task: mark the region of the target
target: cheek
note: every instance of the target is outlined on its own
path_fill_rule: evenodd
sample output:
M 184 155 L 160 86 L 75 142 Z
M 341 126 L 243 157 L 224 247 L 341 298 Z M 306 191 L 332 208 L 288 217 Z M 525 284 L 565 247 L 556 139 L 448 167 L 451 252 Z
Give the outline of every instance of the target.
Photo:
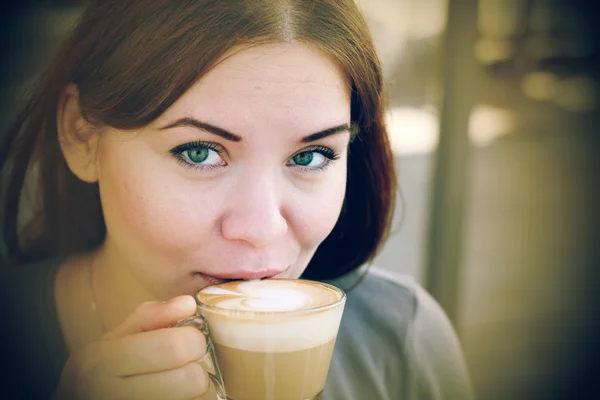
M 102 160 L 102 173 L 100 181 L 100 192 L 109 236 L 117 242 L 137 250 L 167 252 L 172 257 L 183 249 L 194 247 L 203 231 L 210 231 L 211 220 L 206 217 L 211 214 L 210 204 L 201 204 L 204 197 L 192 192 L 193 187 L 178 179 L 162 166 L 145 159 L 140 154 L 134 159 L 126 157 L 122 148 L 121 151 L 112 151 L 110 159 L 106 158 Z
M 338 220 L 344 199 L 346 184 L 346 168 L 339 168 L 335 175 L 328 179 L 327 184 L 322 185 L 318 191 L 313 191 L 306 193 L 302 196 L 297 198 L 295 218 L 292 218 L 296 235 L 303 243 L 306 250 L 314 250 L 330 233 Z

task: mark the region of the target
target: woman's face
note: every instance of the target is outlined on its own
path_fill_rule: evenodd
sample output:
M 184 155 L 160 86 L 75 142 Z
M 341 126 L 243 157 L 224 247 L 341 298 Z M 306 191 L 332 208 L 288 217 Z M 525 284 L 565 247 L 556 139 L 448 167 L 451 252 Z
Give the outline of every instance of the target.
M 227 279 L 253 279 L 267 277 L 297 278 L 301 275 L 319 245 L 333 229 L 342 207 L 346 184 L 350 115 L 350 92 L 347 80 L 337 66 L 325 55 L 300 44 L 272 44 L 247 49 L 226 59 L 198 81 L 155 122 L 136 132 L 109 129 L 99 138 L 97 158 L 100 193 L 107 226 L 107 237 L 104 250 L 155 298 L 164 299 Z

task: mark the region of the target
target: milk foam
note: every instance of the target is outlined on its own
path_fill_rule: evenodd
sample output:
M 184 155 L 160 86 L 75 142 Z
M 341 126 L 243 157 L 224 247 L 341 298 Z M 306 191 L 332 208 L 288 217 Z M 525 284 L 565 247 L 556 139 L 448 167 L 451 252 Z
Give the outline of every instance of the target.
M 232 310 L 265 312 L 274 311 L 292 311 L 317 307 L 324 302 L 319 298 L 313 298 L 311 291 L 314 291 L 313 287 L 302 284 L 294 284 L 283 281 L 279 281 L 275 284 L 271 281 L 244 281 L 236 282 L 231 289 L 226 289 L 219 287 L 209 287 L 201 291 L 202 297 L 206 303 L 221 308 Z M 324 294 L 319 297 L 329 298 L 332 296 L 325 296 Z M 214 295 L 209 297 L 205 295 Z
M 223 310 L 203 308 L 203 313 L 208 322 L 211 336 L 215 342 L 231 347 L 252 351 L 284 352 L 301 350 L 324 344 L 336 337 L 344 307 L 343 303 L 338 306 L 312 312 L 310 310 L 335 303 L 340 299 L 340 294 L 329 287 L 319 284 L 300 281 L 280 280 L 264 280 L 260 281 L 238 281 L 205 288 L 198 293 L 198 299 L 203 303 Z

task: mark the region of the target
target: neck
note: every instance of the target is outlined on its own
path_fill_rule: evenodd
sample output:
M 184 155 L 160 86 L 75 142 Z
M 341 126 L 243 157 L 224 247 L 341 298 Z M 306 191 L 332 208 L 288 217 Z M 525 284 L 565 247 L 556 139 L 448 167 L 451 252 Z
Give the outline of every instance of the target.
M 98 313 L 107 331 L 114 329 L 119 325 L 144 301 L 157 301 L 138 281 L 132 274 L 130 265 L 120 256 L 116 250 L 105 243 L 92 256 L 92 282 L 92 294 L 95 299 Z

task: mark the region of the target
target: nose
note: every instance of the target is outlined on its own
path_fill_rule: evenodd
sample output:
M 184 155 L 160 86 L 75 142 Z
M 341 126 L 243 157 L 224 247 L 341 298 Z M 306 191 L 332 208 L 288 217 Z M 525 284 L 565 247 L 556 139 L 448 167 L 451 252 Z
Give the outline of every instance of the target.
M 287 221 L 282 213 L 279 199 L 280 197 L 273 178 L 264 176 L 259 177 L 240 179 L 231 191 L 228 201 L 228 206 L 221 222 L 221 231 L 223 236 L 230 240 L 241 240 L 257 248 L 265 247 L 286 234 L 288 229 Z

